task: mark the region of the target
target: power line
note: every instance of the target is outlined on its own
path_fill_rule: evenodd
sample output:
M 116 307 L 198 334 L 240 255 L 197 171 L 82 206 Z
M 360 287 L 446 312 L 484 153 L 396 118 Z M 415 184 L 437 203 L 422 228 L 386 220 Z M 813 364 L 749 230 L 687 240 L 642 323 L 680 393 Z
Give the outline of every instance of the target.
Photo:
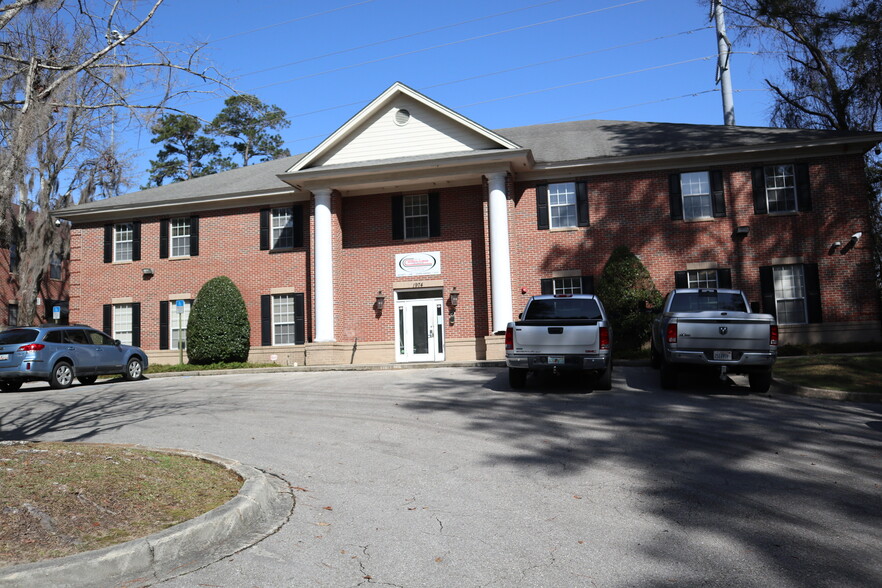
M 454 109 L 462 109 L 494 102 L 557 90 L 599 81 L 602 81 L 656 70 L 701 61 L 705 61 L 716 58 L 716 54 L 672 63 L 644 68 L 637 70 L 604 76 L 596 78 L 529 91 L 458 106 Z
M 464 43 L 542 26 L 627 6 L 642 3 L 649 0 L 632 0 L 632 1 L 583 12 L 571 15 L 529 24 L 448 42 L 365 61 L 310 74 L 295 77 L 252 88 L 252 90 L 258 90 L 337 72 L 412 55 L 436 49 L 448 47 Z

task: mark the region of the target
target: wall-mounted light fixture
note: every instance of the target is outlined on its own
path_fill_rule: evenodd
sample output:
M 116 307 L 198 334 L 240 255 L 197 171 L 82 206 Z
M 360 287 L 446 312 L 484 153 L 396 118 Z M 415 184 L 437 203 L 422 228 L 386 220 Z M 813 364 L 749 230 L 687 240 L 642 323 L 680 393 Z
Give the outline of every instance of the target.
M 828 255 L 833 255 L 835 252 L 837 248 L 841 247 L 842 244 L 841 241 L 836 241 L 831 244 L 831 245 L 828 251 Z
M 459 301 L 459 294 L 454 286 L 451 292 L 450 292 L 448 301 L 450 309 L 449 312 L 449 324 L 454 326 L 455 322 L 455 314 Z
M 848 252 L 855 247 L 858 241 L 862 236 L 862 232 L 858 232 L 853 234 L 849 241 L 840 249 L 840 254 L 844 255 Z
M 375 305 L 375 309 L 378 311 L 382 311 L 384 307 L 385 300 L 385 296 L 383 295 L 382 290 L 379 290 L 376 296 Z
M 740 240 L 745 238 L 749 235 L 750 227 L 748 226 L 738 226 L 733 233 L 733 239 L 737 239 Z
M 459 294 L 454 286 L 449 296 L 449 301 L 450 305 L 454 310 L 458 306 Z
M 142 268 L 142 274 L 145 276 L 150 276 L 154 275 L 154 271 L 153 269 L 149 267 L 144 267 L 146 268 Z

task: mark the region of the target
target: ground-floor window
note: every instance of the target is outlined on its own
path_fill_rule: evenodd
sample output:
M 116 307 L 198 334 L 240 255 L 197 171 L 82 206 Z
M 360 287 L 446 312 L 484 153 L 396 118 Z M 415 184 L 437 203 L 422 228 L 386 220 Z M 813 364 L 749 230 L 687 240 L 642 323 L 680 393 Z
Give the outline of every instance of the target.
M 731 271 L 729 268 L 712 268 L 696 269 L 675 272 L 675 288 L 682 288 L 711 289 L 717 289 L 721 288 L 726 289 L 732 287 Z
M 296 345 L 305 344 L 304 293 L 286 292 L 261 296 L 261 315 L 262 329 L 261 344 L 265 346 L 278 345 Z
M 132 345 L 133 325 L 133 308 L 132 304 L 113 304 L 112 333 L 113 338 L 119 340 L 122 344 Z
M 807 323 L 806 290 L 804 270 L 802 265 L 773 266 L 773 275 L 777 315 L 778 322 L 782 324 L 800 324 Z
M 273 345 L 284 345 L 295 344 L 296 340 L 295 328 L 296 320 L 294 294 L 273 295 Z
M 177 305 L 179 301 L 175 300 L 169 304 L 170 314 L 169 319 L 170 337 L 171 349 L 179 349 L 179 341 L 183 344 L 183 348 L 186 349 L 186 339 L 187 327 L 192 304 L 192 300 L 180 300 L 184 305 Z
M 594 294 L 593 276 L 586 276 L 576 275 L 574 276 L 567 276 L 555 277 L 541 280 L 541 293 L 546 294 L 561 295 L 590 294 Z

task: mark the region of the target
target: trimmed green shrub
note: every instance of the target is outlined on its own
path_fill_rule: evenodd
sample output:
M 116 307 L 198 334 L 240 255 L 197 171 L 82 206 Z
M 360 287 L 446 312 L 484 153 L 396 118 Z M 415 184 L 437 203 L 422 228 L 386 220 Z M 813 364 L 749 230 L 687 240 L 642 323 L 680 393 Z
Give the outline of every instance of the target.
M 603 303 L 612 323 L 615 349 L 622 351 L 639 349 L 650 339 L 653 316 L 646 311 L 646 307 L 659 307 L 662 303 L 662 296 L 656 288 L 648 271 L 636 255 L 626 246 L 620 246 L 615 249 L 602 272 L 596 292 Z
M 246 362 L 250 349 L 250 324 L 242 295 L 231 279 L 225 276 L 220 276 L 207 281 L 200 290 L 192 306 L 187 327 L 187 353 L 191 364 L 204 365 L 225 362 Z

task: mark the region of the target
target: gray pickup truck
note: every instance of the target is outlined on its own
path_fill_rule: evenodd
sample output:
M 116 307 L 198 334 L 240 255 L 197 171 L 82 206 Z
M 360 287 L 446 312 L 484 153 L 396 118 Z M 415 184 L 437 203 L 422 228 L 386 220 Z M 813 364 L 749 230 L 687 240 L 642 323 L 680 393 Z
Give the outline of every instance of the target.
M 524 388 L 528 372 L 547 371 L 554 373 L 568 371 L 581 371 L 591 374 L 589 382 L 592 388 L 606 390 L 611 388 L 612 364 L 611 360 L 612 340 L 612 331 L 601 301 L 593 295 L 541 295 L 530 298 L 518 321 L 508 324 L 505 337 L 506 364 L 509 370 L 509 382 L 512 388 Z
M 668 294 L 652 325 L 651 353 L 653 366 L 659 368 L 662 388 L 676 389 L 679 370 L 713 368 L 725 379 L 727 373 L 740 373 L 748 375 L 751 391 L 764 394 L 770 388 L 772 367 L 777 358 L 778 328 L 773 315 L 752 313 L 747 299 L 742 291 L 727 289 L 676 289 Z

